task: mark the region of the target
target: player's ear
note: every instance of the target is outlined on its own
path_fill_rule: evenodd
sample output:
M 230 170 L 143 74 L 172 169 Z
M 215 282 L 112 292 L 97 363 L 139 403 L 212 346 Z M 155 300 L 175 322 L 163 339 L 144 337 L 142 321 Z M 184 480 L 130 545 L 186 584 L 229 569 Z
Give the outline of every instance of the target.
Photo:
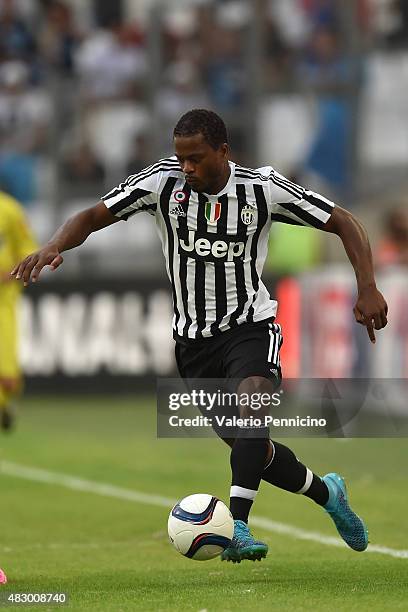
M 220 147 L 220 152 L 222 157 L 226 159 L 228 159 L 230 154 L 230 148 L 228 143 L 223 143 Z

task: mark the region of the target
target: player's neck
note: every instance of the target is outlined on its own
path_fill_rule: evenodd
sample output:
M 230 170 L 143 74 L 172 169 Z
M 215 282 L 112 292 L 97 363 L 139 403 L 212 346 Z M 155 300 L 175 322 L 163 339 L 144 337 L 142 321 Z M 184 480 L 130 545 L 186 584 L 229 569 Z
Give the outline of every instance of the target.
M 231 169 L 228 161 L 227 161 L 224 169 L 222 174 L 220 174 L 219 179 L 209 188 L 208 195 L 214 195 L 220 193 L 224 189 L 228 182 L 230 178 L 231 173 Z

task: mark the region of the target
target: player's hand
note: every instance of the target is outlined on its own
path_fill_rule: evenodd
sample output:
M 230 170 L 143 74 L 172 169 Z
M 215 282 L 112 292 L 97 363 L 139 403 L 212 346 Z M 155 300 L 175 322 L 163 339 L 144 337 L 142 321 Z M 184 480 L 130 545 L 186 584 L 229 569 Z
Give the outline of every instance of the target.
M 376 341 L 374 329 L 379 330 L 383 328 L 387 325 L 387 320 L 388 306 L 382 294 L 374 287 L 369 287 L 364 289 L 360 289 L 357 301 L 353 311 L 357 322 L 365 326 L 366 326 L 369 337 L 373 345 Z
M 60 266 L 63 262 L 63 258 L 55 244 L 50 243 L 28 256 L 18 264 L 15 267 L 11 272 L 10 275 L 18 280 L 22 280 L 25 286 L 27 286 L 30 280 L 33 282 L 37 281 L 43 268 L 48 265 L 54 270 Z

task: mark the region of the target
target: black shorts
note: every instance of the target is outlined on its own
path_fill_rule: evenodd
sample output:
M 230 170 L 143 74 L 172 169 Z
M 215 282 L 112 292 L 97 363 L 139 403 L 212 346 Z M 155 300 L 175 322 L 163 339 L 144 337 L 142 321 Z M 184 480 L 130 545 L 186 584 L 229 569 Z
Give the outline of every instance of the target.
M 179 371 L 182 379 L 188 379 L 187 386 L 190 390 L 196 387 L 196 381 L 203 379 L 213 379 L 206 382 L 206 389 L 215 391 L 219 388 L 218 381 L 222 380 L 221 388 L 225 391 L 236 391 L 238 382 L 251 376 L 259 376 L 272 380 L 274 391 L 279 387 L 282 379 L 279 352 L 283 341 L 280 326 L 270 319 L 259 323 L 246 323 L 212 338 L 195 341 L 191 344 L 187 345 L 176 343 L 176 358 Z M 216 424 L 215 415 L 228 417 L 240 417 L 238 406 L 220 406 L 216 405 L 211 413 L 213 417 L 212 426 L 217 435 L 227 441 L 234 439 L 244 431 L 235 427 L 223 427 Z M 244 433 L 250 437 L 259 436 L 264 437 L 268 435 L 263 428 L 258 430 L 249 429 Z M 203 415 L 209 416 L 204 407 L 199 404 L 198 409 Z M 210 387 L 215 381 L 216 387 Z
M 176 360 L 181 377 L 191 379 L 209 378 L 216 379 L 242 379 L 252 376 L 261 376 L 275 381 L 279 385 L 282 377 L 279 352 L 283 342 L 281 327 L 271 319 L 256 323 L 246 323 L 225 332 L 215 337 L 198 340 L 186 345 L 176 342 Z

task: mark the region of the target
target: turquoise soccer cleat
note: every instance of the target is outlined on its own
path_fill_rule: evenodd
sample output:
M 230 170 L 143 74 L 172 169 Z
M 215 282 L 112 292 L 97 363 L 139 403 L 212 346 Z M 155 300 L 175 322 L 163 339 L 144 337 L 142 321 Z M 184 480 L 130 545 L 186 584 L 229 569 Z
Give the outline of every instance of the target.
M 239 563 L 244 559 L 255 561 L 266 557 L 268 551 L 268 547 L 265 543 L 255 540 L 250 531 L 246 523 L 240 520 L 234 520 L 234 534 L 230 546 L 222 552 L 221 559 L 223 561 L 231 561 L 234 563 Z
M 368 531 L 362 519 L 353 512 L 348 503 L 347 491 L 344 480 L 341 476 L 335 473 L 329 473 L 322 478 L 328 488 L 329 494 L 329 499 L 324 507 L 326 511 L 331 517 L 334 522 L 338 532 L 347 545 L 356 551 L 364 551 L 368 545 Z

